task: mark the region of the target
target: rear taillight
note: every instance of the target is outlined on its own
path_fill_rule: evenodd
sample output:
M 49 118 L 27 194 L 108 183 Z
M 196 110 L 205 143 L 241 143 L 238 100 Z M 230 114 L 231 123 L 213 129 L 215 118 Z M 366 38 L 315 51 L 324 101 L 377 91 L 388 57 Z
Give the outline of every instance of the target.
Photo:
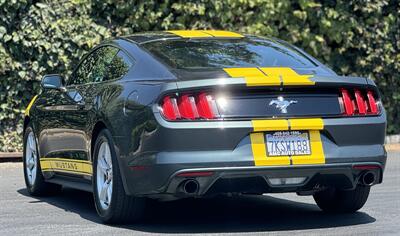
M 378 114 L 379 112 L 376 100 L 375 99 L 374 95 L 372 91 L 368 91 L 367 93 L 368 103 L 368 113 L 373 114 Z
M 163 114 L 165 118 L 166 118 L 169 120 L 175 120 L 182 117 L 181 116 L 177 105 L 177 99 L 173 97 L 167 96 L 163 98 L 162 112 Z
M 180 120 L 187 120 L 210 119 L 215 119 L 219 118 L 219 113 L 217 107 L 216 101 L 212 95 L 204 92 L 192 94 L 185 94 L 177 96 L 175 95 L 169 95 L 163 98 L 161 106 L 161 112 L 166 119 L 171 121 Z
M 356 104 L 358 109 L 357 110 L 359 114 L 364 115 L 366 114 L 366 106 L 365 101 L 362 94 L 359 90 L 355 90 L 355 96 Z
M 346 115 L 353 115 L 354 113 L 354 109 L 353 102 L 350 96 L 350 95 L 347 90 L 343 89 L 342 88 L 342 92 L 341 90 L 343 102 L 344 107 L 344 111 Z
M 371 91 L 364 91 L 355 89 L 354 91 L 349 90 L 345 89 L 341 89 L 341 94 L 340 101 L 341 107 L 342 105 L 343 114 L 347 116 L 360 115 L 375 115 L 379 113 L 379 109 L 373 92 Z

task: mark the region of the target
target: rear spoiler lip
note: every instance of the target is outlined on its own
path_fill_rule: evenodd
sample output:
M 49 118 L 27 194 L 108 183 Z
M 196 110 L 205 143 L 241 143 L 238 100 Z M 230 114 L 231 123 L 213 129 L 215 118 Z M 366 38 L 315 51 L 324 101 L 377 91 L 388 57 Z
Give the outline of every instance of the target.
M 306 87 L 310 88 L 317 87 L 323 87 L 327 88 L 332 87 L 350 87 L 369 88 L 376 87 L 375 83 L 370 79 L 368 79 L 361 77 L 335 76 L 314 76 L 310 78 L 316 85 L 310 85 L 280 86 L 252 86 L 247 88 L 281 88 Z M 226 77 L 224 78 L 219 78 L 196 80 L 197 79 L 181 81 L 177 80 L 176 83 L 178 89 L 183 90 L 195 88 L 222 87 L 238 86 L 243 87 L 247 87 L 245 78 L 232 78 Z

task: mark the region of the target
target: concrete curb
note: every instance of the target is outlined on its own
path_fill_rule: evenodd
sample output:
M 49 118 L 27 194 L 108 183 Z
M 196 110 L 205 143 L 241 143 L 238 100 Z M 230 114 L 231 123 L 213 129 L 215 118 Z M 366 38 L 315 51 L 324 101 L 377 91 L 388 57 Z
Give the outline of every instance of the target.
M 386 136 L 385 143 L 388 144 L 400 144 L 400 134 L 396 134 L 398 135 L 390 135 Z
M 22 152 L 0 152 L 0 162 L 14 162 L 21 161 L 22 159 Z

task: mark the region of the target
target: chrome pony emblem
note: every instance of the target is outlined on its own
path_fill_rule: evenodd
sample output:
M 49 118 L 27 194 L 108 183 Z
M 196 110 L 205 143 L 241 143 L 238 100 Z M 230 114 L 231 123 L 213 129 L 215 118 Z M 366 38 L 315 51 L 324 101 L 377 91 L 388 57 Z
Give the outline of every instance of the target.
M 299 101 L 292 100 L 288 101 L 289 100 L 283 100 L 285 99 L 281 96 L 279 96 L 276 100 L 272 100 L 269 104 L 269 106 L 273 105 L 277 105 L 275 107 L 279 109 L 280 109 L 281 113 L 287 113 L 287 109 L 291 104 L 295 104 Z

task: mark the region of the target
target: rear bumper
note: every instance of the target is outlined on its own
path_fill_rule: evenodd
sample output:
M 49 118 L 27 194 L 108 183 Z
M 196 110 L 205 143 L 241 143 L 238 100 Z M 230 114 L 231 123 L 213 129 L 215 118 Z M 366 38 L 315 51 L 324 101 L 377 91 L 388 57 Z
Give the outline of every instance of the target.
M 378 184 L 382 182 L 386 159 L 386 152 L 380 153 L 383 155 L 376 155 L 376 151 L 365 157 L 342 158 L 347 161 L 355 159 L 359 161 L 342 162 L 337 158 L 333 158 L 330 163 L 315 165 L 262 166 L 254 166 L 254 162 L 248 161 L 239 161 L 235 162 L 231 160 L 237 157 L 246 158 L 238 154 L 234 154 L 222 151 L 189 153 L 161 153 L 142 158 L 148 162 L 144 162 L 132 164 L 125 163 L 125 183 L 129 194 L 159 198 L 168 197 L 174 197 L 179 198 L 191 195 L 184 192 L 182 186 L 186 180 L 194 180 L 198 182 L 199 188 L 192 196 L 208 196 L 213 194 L 234 192 L 243 193 L 299 192 L 313 191 L 321 187 L 332 186 L 343 189 L 353 189 L 360 181 L 360 175 L 371 170 L 377 177 L 373 184 Z M 271 178 L 297 178 L 299 177 L 306 178 L 300 184 L 279 186 L 271 184 Z M 206 176 L 180 176 L 184 173 L 192 173 L 194 172 L 208 172 Z M 370 170 L 357 169 L 353 166 L 370 165 L 377 167 Z M 156 164 L 148 165 L 151 159 L 156 160 Z
M 371 185 L 377 184 L 382 182 L 383 166 L 375 162 L 368 163 L 358 163 L 336 164 L 301 166 L 279 167 L 230 167 L 214 168 L 184 169 L 177 172 L 171 177 L 165 187 L 165 193 L 175 195 L 179 197 L 187 195 L 204 196 L 222 193 L 269 193 L 292 192 L 298 192 L 303 193 L 316 191 L 325 187 L 334 187 L 342 189 L 354 189 L 358 183 L 361 183 L 361 176 L 367 172 L 373 173 L 376 177 Z M 198 181 L 199 189 L 191 195 L 184 191 L 183 184 L 188 180 L 193 180 Z M 287 181 L 295 178 L 297 183 L 283 183 L 276 180 L 284 179 Z M 188 174 L 201 175 L 198 177 L 188 177 Z M 357 169 L 357 167 L 366 167 L 372 169 Z M 202 176 L 203 173 L 209 176 Z
M 309 191 L 317 185 L 331 185 L 346 189 L 351 189 L 355 187 L 361 172 L 351 167 L 356 164 L 372 164 L 380 167 L 373 170 L 378 177 L 374 184 L 381 183 L 386 160 L 386 152 L 383 145 L 386 123 L 386 118 L 384 114 L 378 117 L 323 119 L 324 125 L 323 129 L 318 130 L 323 151 L 324 163 L 278 165 L 258 166 L 256 162 L 250 134 L 254 131 L 250 121 L 192 122 L 167 122 L 162 119 L 159 114 L 155 113 L 155 120 L 159 125 L 153 130 L 136 131 L 134 137 L 141 137 L 133 142 L 131 138 L 123 137 L 114 137 L 120 153 L 119 163 L 126 192 L 131 195 L 145 195 L 149 196 L 166 195 L 182 196 L 180 186 L 186 178 L 178 177 L 178 173 L 194 171 L 213 171 L 212 176 L 194 178 L 200 183 L 200 188 L 196 195 L 200 196 L 223 192 L 294 192 Z M 297 186 L 272 186 L 268 179 L 274 178 L 305 177 L 305 181 Z M 239 186 L 250 186 L 249 190 Z

